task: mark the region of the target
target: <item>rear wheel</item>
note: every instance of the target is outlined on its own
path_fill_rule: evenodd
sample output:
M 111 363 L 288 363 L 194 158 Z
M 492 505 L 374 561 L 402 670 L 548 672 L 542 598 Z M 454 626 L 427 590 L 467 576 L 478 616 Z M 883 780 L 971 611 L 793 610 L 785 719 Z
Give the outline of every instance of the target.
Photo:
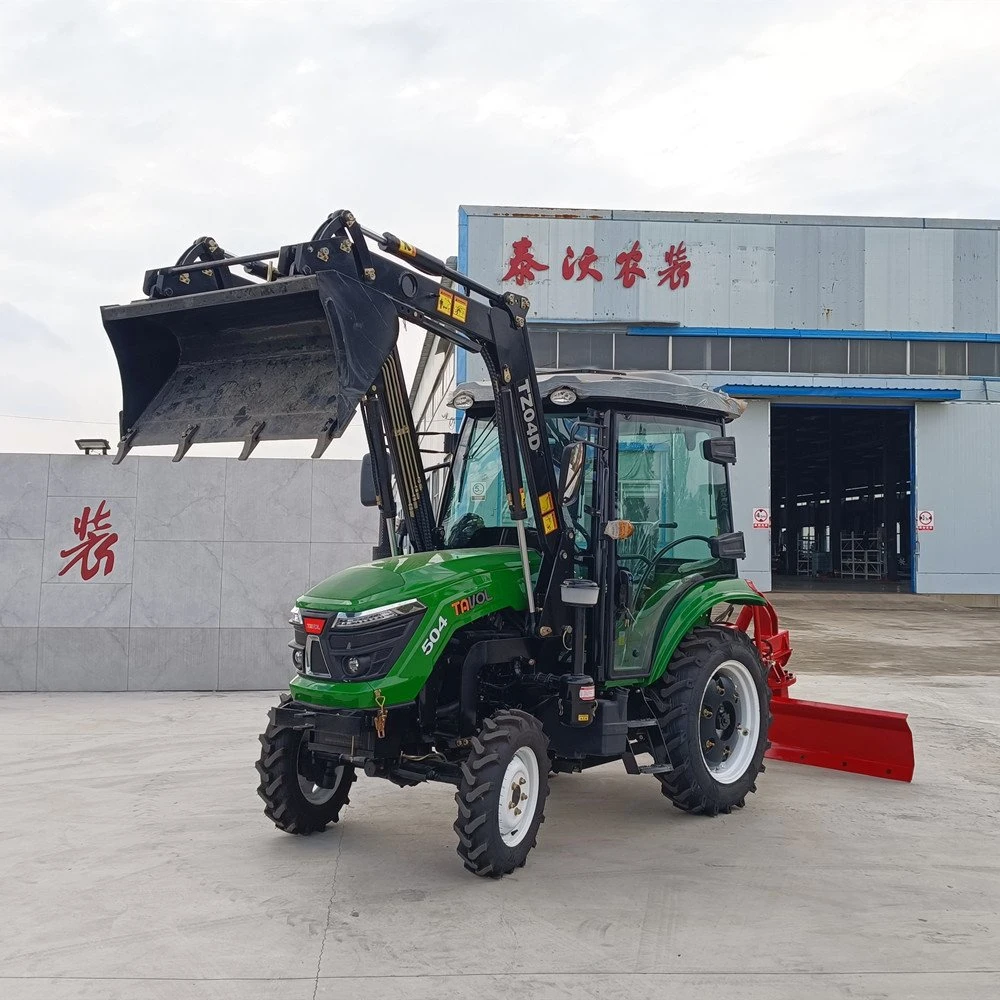
M 744 807 L 746 795 L 756 790 L 756 778 L 763 770 L 770 720 L 770 695 L 764 670 L 754 645 L 743 631 L 729 628 L 709 627 L 693 629 L 678 648 L 661 683 L 648 693 L 657 711 L 673 770 L 659 776 L 664 794 L 679 808 L 692 813 L 711 815 L 730 812 L 735 807 Z
M 341 809 L 349 803 L 350 788 L 356 779 L 355 769 L 349 765 L 321 768 L 317 766 L 307 748 L 308 732 L 275 725 L 273 719 L 260 737 L 261 753 L 256 767 L 261 778 L 258 793 L 265 803 L 265 813 L 279 829 L 292 834 L 306 835 L 323 830 L 328 824 L 339 820 Z
M 458 815 L 454 828 L 459 837 L 458 852 L 468 870 L 479 876 L 498 878 L 524 865 L 528 854 L 535 845 L 539 826 L 544 820 L 544 805 L 548 792 L 549 759 L 546 739 L 539 720 L 517 709 L 498 713 L 484 721 L 482 730 L 472 741 L 472 751 L 462 768 L 462 780 L 456 796 Z

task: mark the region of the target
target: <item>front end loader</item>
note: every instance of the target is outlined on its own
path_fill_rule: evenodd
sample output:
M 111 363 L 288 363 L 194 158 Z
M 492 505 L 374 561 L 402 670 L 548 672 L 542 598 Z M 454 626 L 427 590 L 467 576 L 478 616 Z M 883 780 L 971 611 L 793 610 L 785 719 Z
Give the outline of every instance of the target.
M 359 775 L 406 785 L 439 780 L 456 786 L 458 853 L 473 874 L 499 878 L 524 864 L 544 816 L 549 777 L 620 761 L 630 775 L 650 775 L 673 805 L 691 814 L 717 815 L 745 805 L 768 756 L 908 781 L 913 773 L 912 742 L 904 716 L 791 699 L 790 642 L 767 599 L 737 574 L 744 536 L 734 529 L 728 472 L 737 452 L 726 426 L 742 412 L 739 402 L 666 372 L 536 372 L 531 358 L 525 297 L 486 288 L 398 237 L 366 231 L 348 211 L 328 217 L 310 241 L 247 257 L 228 255 L 208 236 L 194 242 L 175 265 L 147 272 L 142 300 L 101 310 L 123 379 L 120 462 L 134 445 L 173 443 L 177 462 L 198 442 L 241 441 L 245 461 L 261 440 L 313 438 L 317 459 L 360 409 L 370 450 L 362 466 L 362 502 L 379 507 L 381 557 L 333 575 L 297 599 L 291 612 L 291 688 L 270 714 L 257 767 L 266 815 L 284 832 L 309 835 L 338 820 Z M 459 436 L 446 447 L 447 482 L 439 504 L 432 504 L 396 344 L 401 319 L 482 356 L 489 379 L 458 387 L 450 402 L 464 413 Z

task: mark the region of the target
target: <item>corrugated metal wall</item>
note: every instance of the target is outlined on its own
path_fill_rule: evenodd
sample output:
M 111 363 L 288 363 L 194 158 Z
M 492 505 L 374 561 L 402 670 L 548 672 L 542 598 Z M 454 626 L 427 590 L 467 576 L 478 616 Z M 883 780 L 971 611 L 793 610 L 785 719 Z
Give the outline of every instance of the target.
M 923 593 L 951 593 L 1000 594 L 1000 403 L 921 403 L 916 406 L 916 508 L 935 511 L 934 531 L 917 532 L 916 590 Z
M 684 221 L 651 213 L 614 213 L 572 219 L 470 214 L 468 220 L 468 266 L 470 276 L 493 286 L 517 288 L 532 300 L 532 316 L 539 319 L 632 323 L 674 323 L 689 327 L 988 332 L 998 332 L 998 223 L 962 223 L 953 228 L 934 220 L 884 220 L 830 220 L 822 224 Z M 502 280 L 508 269 L 514 242 L 528 237 L 534 259 L 548 267 L 520 286 Z M 688 285 L 674 289 L 658 282 L 667 248 L 684 242 L 691 265 Z M 587 245 L 594 248 L 603 280 L 564 278 L 561 265 L 569 247 L 577 257 Z M 616 255 L 631 249 L 638 240 L 646 276 L 627 288 L 617 277 Z
M 752 581 L 761 590 L 769 591 L 772 585 L 770 545 L 771 531 L 766 529 L 754 528 L 752 515 L 754 508 L 763 507 L 770 509 L 770 403 L 766 401 L 752 401 L 742 416 L 730 425 L 730 432 L 737 440 L 737 462 L 731 472 L 731 483 L 734 499 L 734 524 L 736 529 L 743 531 L 746 539 L 747 556 L 740 564 L 740 576 Z

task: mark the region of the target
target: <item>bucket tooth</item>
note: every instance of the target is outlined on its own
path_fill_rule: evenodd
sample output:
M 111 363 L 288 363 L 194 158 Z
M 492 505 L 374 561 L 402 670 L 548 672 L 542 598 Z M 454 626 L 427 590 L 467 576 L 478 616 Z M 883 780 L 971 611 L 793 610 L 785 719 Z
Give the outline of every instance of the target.
M 261 420 L 254 423 L 250 431 L 244 441 L 243 447 L 238 458 L 239 461 L 246 461 L 250 456 L 260 441 L 260 436 L 263 430 L 266 425 L 266 421 Z
M 172 459 L 173 463 L 180 462 L 190 448 L 198 428 L 198 424 L 188 424 L 182 434 L 175 453 Z
M 112 465 L 117 465 L 121 463 L 130 451 L 132 446 L 132 441 L 135 435 L 135 430 L 131 430 L 123 435 L 119 442 L 116 454 L 112 460 Z
M 336 418 L 330 418 L 325 422 L 317 439 L 312 453 L 311 458 L 316 459 L 320 458 L 327 449 L 334 438 L 337 425 Z

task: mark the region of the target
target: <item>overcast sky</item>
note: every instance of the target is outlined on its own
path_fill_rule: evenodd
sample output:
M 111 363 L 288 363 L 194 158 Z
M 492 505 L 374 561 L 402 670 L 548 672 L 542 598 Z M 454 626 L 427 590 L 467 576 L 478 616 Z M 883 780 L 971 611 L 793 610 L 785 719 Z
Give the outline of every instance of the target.
M 677 210 L 996 218 L 1000 160 L 1000 2 L 846 2 L 709 0 L 466 0 L 462 2 L 391 0 L 2 0 L 0 10 L 0 450 L 66 451 L 82 432 L 115 438 L 121 386 L 97 307 L 138 297 L 145 268 L 171 263 L 193 238 L 208 233 L 234 253 L 305 240 L 332 209 L 349 206 L 369 228 L 390 230 L 442 257 L 455 252 L 459 203 Z M 358 455 L 359 434 L 331 447 L 331 457 Z M 404 352 L 413 367 L 422 334 L 411 329 Z

